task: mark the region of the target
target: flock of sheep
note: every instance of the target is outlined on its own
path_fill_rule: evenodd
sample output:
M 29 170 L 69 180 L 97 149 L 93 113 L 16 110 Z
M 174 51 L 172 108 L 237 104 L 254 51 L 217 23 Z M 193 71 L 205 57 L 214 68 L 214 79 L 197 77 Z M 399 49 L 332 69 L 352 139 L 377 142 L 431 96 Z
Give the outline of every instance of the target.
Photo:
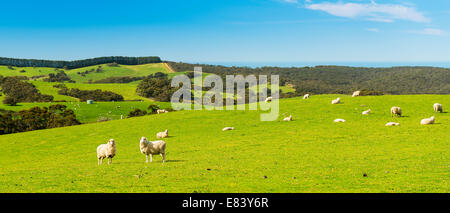
M 139 145 L 142 154 L 146 155 L 146 162 L 149 162 L 148 158 L 150 155 L 150 162 L 154 161 L 153 160 L 153 156 L 158 154 L 162 156 L 162 162 L 165 163 L 165 154 L 166 144 L 163 140 L 152 141 L 148 141 L 146 137 L 141 137 Z M 114 139 L 110 139 L 106 144 L 102 144 L 97 147 L 97 151 L 98 165 L 102 164 L 104 158 L 108 158 L 108 164 L 112 164 L 112 159 L 116 153 L 116 145 Z M 402 117 L 402 111 L 400 107 L 395 106 L 391 108 L 391 113 L 392 117 L 397 116 Z M 428 118 L 422 119 L 420 123 L 421 125 L 425 125 L 434 124 L 435 120 L 435 116 Z M 159 139 L 168 137 L 168 131 L 167 129 L 163 132 L 156 133 L 156 137 Z M 442 104 L 436 103 L 433 106 L 434 111 L 442 113 L 443 109 Z M 401 124 L 394 122 L 389 122 L 384 126 L 397 126 Z M 331 101 L 332 104 L 337 104 L 341 103 L 339 98 L 338 98 Z M 284 118 L 283 121 L 292 121 L 293 119 L 292 115 Z M 355 91 L 351 97 L 356 97 L 360 95 L 360 91 Z M 226 127 L 221 130 L 226 131 L 234 130 L 234 127 Z M 362 112 L 363 115 L 369 115 L 371 111 L 370 109 Z M 333 121 L 337 123 L 346 121 L 343 119 L 336 119 Z M 272 102 L 272 97 L 265 98 L 265 102 Z M 303 99 L 310 99 L 310 94 L 305 94 Z M 157 113 L 167 113 L 167 110 L 158 110 Z
M 401 107 L 397 107 L 395 106 L 391 108 L 391 114 L 393 117 L 396 116 L 401 117 L 402 113 Z M 422 119 L 420 123 L 421 125 L 425 125 L 434 124 L 435 120 L 435 116 L 433 116 L 429 118 Z M 442 113 L 443 109 L 442 104 L 436 103 L 433 106 L 434 111 Z M 394 122 L 389 122 L 384 125 L 386 126 L 398 126 L 401 124 Z M 339 96 L 338 98 L 331 101 L 331 104 L 340 104 L 341 102 Z M 352 97 L 355 97 L 360 96 L 361 91 L 357 91 L 353 92 Z M 334 120 L 335 123 L 346 122 L 344 119 L 339 118 Z M 282 120 L 284 121 L 292 121 L 292 115 L 288 116 L 290 117 L 286 117 Z M 371 111 L 370 109 L 367 110 L 362 112 L 363 115 L 369 115 Z M 310 98 L 310 94 L 305 94 L 302 99 L 308 99 Z M 272 101 L 272 97 L 266 98 L 266 102 L 268 102 Z

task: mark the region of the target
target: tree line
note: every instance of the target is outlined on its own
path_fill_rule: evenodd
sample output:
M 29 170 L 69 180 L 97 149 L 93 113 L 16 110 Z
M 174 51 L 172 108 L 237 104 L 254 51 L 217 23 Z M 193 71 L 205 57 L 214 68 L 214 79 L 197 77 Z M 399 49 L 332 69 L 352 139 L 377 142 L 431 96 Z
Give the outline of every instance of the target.
M 410 67 L 406 66 L 402 67 L 376 68 L 359 67 L 337 66 L 294 67 L 260 67 L 256 68 L 244 67 L 231 67 L 201 64 L 193 64 L 178 62 L 167 62 L 176 72 L 193 71 L 195 66 L 201 66 L 204 72 L 217 74 L 223 78 L 228 75 L 280 75 L 280 85 L 288 84 L 292 84 L 296 90 L 296 96 L 308 93 L 316 94 L 343 93 L 348 94 L 356 90 L 366 90 L 370 93 L 381 94 L 450 94 L 450 69 L 445 68 L 427 67 Z
M 135 57 L 113 56 L 108 57 L 100 57 L 88 59 L 71 61 L 44 60 L 34 59 L 21 59 L 0 57 L 0 65 L 22 67 L 46 67 L 59 68 L 72 69 L 103 64 L 112 64 L 135 65 L 153 63 L 160 63 L 161 59 L 157 56 L 141 57 Z

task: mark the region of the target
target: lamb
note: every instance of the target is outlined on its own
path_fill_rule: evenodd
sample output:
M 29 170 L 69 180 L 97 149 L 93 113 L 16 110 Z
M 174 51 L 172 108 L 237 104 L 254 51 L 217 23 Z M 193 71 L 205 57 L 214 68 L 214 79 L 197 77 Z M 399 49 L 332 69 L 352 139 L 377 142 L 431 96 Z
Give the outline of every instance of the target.
M 148 163 L 149 162 L 148 157 L 150 154 L 150 162 L 152 162 L 154 153 L 155 154 L 160 154 L 162 157 L 162 161 L 164 164 L 165 160 L 165 152 L 166 144 L 165 142 L 161 140 L 155 141 L 148 141 L 146 137 L 141 137 L 140 142 L 140 149 L 141 153 L 146 155 L 146 163 Z
M 311 94 L 305 94 L 303 98 L 304 99 L 309 99 L 310 95 Z
M 400 107 L 397 107 L 395 106 L 391 108 L 391 113 L 392 117 L 396 116 L 396 115 L 400 117 L 402 116 L 402 111 Z
M 398 126 L 401 124 L 394 122 L 388 122 L 388 123 L 384 125 L 386 126 Z
M 331 103 L 334 104 L 339 104 L 340 103 L 340 99 L 338 96 L 338 98 L 334 100 L 333 99 Z
M 158 109 L 157 112 L 157 114 L 166 113 L 168 113 L 168 111 L 163 109 Z
M 272 97 L 267 97 L 265 100 L 266 104 L 267 103 L 272 101 Z
M 290 115 L 290 116 L 283 119 L 283 121 L 292 121 L 293 119 L 292 120 L 292 115 Z
M 342 122 L 347 122 L 343 119 L 335 119 L 334 121 L 335 123 Z
M 429 118 L 422 119 L 420 123 L 422 124 L 420 125 L 425 125 L 434 124 L 435 120 L 435 117 L 433 116 Z
M 360 92 L 362 91 L 355 91 L 354 93 L 353 91 L 352 97 L 355 97 L 360 96 Z
M 164 138 L 168 137 L 168 132 L 167 128 L 164 132 L 160 132 L 156 134 L 156 136 L 159 140 L 159 138 Z
M 111 164 L 112 162 L 112 158 L 115 156 L 116 152 L 115 140 L 114 139 L 110 139 L 106 144 L 102 144 L 97 147 L 97 151 L 98 165 L 102 164 L 103 159 L 108 158 L 108 164 Z
M 370 109 L 367 110 L 362 112 L 363 115 L 369 115 L 371 111 Z
M 224 131 L 234 130 L 234 127 L 226 127 L 221 130 Z
M 441 114 L 443 111 L 443 109 L 442 104 L 437 103 L 436 102 L 433 106 L 435 112 L 438 112 L 438 110 Z

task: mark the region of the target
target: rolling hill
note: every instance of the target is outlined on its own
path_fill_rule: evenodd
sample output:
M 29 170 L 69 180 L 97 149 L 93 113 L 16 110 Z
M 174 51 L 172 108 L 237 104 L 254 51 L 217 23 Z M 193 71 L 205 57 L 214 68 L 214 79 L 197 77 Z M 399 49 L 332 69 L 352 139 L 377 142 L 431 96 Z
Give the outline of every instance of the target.
M 281 114 L 277 122 L 261 122 L 259 118 L 261 111 L 192 111 L 188 110 L 121 120 L 14 134 L 0 136 L 2 151 L 0 158 L 0 192 L 222 192 L 442 192 L 448 192 L 448 160 L 450 156 L 448 150 L 450 113 L 433 113 L 432 106 L 436 101 L 442 104 L 447 112 L 450 101 L 449 95 L 423 95 L 373 96 L 353 98 L 341 95 L 342 104 L 332 106 L 329 102 L 338 95 L 317 95 L 308 100 L 297 98 L 280 100 L 280 113 L 285 115 L 292 114 L 295 120 L 283 123 Z M 153 163 L 145 164 L 145 156 L 139 152 L 139 137 L 144 136 L 155 141 L 155 133 L 169 128 L 169 138 L 164 139 L 167 143 L 167 161 L 162 165 L 160 156 L 155 156 Z M 117 143 L 117 154 L 112 165 L 97 165 L 96 147 L 104 142 L 113 137 Z M 393 105 L 403 107 L 404 117 L 392 119 L 389 110 Z M 436 125 L 419 126 L 420 119 L 436 115 Z M 393 127 L 383 126 L 390 121 L 400 122 L 401 126 Z M 235 131 L 221 132 L 224 126 L 235 126 Z M 369 108 L 373 111 L 366 117 L 360 113 Z M 347 123 L 333 123 L 336 118 L 346 119 Z

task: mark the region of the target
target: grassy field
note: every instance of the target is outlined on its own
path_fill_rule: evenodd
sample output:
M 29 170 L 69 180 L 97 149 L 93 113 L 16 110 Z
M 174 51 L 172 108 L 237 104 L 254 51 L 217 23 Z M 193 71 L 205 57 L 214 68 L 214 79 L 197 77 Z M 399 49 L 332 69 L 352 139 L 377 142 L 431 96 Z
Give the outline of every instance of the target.
M 367 97 L 352 98 L 340 95 L 343 104 L 331 106 L 330 101 L 339 96 L 335 95 L 320 95 L 304 101 L 300 98 L 280 100 L 280 113 L 294 115 L 294 122 L 282 122 L 282 115 L 275 122 L 260 122 L 260 111 L 182 111 L 114 121 L 0 136 L 2 151 L 0 158 L 0 192 L 436 192 L 449 193 L 449 169 L 450 113 L 433 113 L 432 106 L 435 102 L 443 103 L 445 112 L 450 104 L 450 95 L 414 95 Z M 139 152 L 139 137 L 144 136 L 155 141 L 155 134 L 168 128 L 170 136 L 167 140 L 167 162 L 162 165 L 160 156 L 156 156 L 153 163 L 146 164 L 144 155 Z M 115 138 L 117 145 L 117 153 L 112 165 L 97 166 L 96 147 L 110 138 Z M 390 106 L 401 106 L 405 117 L 392 118 L 389 112 Z M 436 115 L 436 125 L 419 126 L 420 119 Z M 400 122 L 401 126 L 393 127 L 383 126 L 390 121 Z M 235 131 L 221 132 L 224 126 L 235 126 Z M 361 111 L 371 108 L 372 114 L 364 116 Z M 347 123 L 333 123 L 336 118 L 346 119 Z

